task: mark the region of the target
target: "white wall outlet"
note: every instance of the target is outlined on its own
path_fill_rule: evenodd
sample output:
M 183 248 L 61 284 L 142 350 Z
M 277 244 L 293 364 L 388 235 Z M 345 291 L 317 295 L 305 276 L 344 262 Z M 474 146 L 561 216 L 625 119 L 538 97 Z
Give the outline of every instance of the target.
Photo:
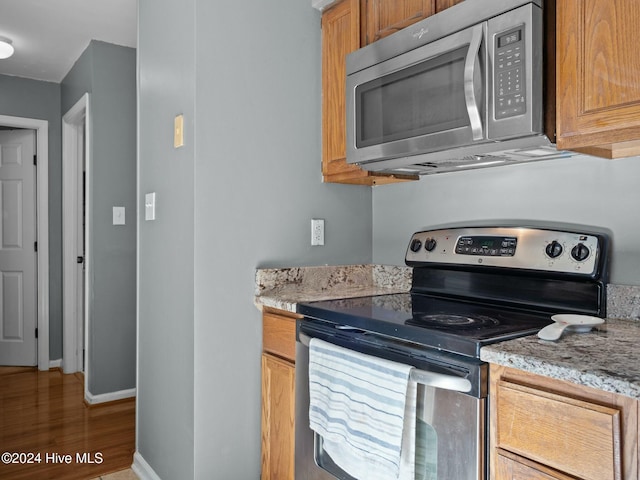
M 311 246 L 317 246 L 324 245 L 324 229 L 325 231 L 324 223 L 324 219 L 311 219 Z
M 156 204 L 156 193 L 152 192 L 145 195 L 145 221 L 156 220 L 156 210 L 155 212 Z
M 112 212 L 113 222 L 112 220 L 113 225 L 125 225 L 125 207 L 119 206 L 113 206 Z

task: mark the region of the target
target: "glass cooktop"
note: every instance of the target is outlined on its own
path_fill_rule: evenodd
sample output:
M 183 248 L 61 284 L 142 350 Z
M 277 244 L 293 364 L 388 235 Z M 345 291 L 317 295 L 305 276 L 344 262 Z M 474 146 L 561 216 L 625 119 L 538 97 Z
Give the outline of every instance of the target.
M 298 305 L 298 314 L 336 324 L 340 328 L 351 327 L 399 339 L 442 350 L 478 358 L 481 346 L 501 341 L 537 333 L 542 328 L 552 322 L 550 315 L 457 300 L 439 298 L 423 294 L 407 293 L 352 298 L 313 302 Z

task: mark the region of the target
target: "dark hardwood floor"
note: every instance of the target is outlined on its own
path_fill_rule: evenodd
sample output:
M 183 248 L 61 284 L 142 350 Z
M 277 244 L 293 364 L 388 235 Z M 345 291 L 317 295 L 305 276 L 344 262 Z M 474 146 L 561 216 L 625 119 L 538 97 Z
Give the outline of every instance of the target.
M 132 464 L 135 445 L 135 399 L 129 399 L 88 407 L 84 402 L 83 374 L 64 375 L 59 369 L 41 372 L 34 368 L 0 367 L 0 479 L 77 480 L 91 479 L 109 473 L 129 468 Z M 7 463 L 7 454 L 13 454 L 13 458 Z

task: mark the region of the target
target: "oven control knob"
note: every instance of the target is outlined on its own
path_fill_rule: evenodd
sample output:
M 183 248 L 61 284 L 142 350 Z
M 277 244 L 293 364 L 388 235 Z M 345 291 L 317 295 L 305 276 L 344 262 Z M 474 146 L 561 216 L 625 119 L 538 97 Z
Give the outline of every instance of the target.
M 430 252 L 434 250 L 435 249 L 437 244 L 436 240 L 432 238 L 428 238 L 426 241 L 425 245 L 425 249 Z
M 589 248 L 582 243 L 578 243 L 571 251 L 571 257 L 577 261 L 583 261 L 589 257 L 590 253 Z
M 416 252 L 418 252 L 422 246 L 422 242 L 418 239 L 413 239 L 410 245 L 410 250 L 415 253 Z
M 562 245 L 557 241 L 555 240 L 550 243 L 547 246 L 545 250 L 547 255 L 551 258 L 553 259 L 558 257 L 562 254 L 563 250 L 563 249 Z

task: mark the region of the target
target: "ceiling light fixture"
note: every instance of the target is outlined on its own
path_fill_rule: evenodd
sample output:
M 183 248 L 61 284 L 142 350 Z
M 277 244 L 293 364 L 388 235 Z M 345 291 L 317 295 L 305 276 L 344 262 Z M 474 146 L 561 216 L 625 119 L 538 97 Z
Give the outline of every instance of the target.
M 0 36 L 0 59 L 4 59 L 8 58 L 12 56 L 14 52 L 14 48 L 11 40 L 5 37 Z

